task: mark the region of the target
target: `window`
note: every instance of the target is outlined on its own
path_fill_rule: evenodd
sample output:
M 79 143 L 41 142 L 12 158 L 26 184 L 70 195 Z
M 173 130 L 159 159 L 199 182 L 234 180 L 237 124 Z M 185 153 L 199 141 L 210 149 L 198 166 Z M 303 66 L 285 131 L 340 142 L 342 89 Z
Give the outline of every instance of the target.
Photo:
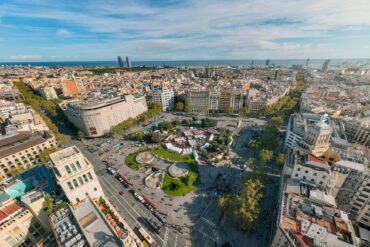
M 97 189 L 98 188 L 94 187 L 94 191 L 97 191 Z
M 77 168 L 80 169 L 81 169 L 81 165 L 80 165 L 79 161 L 76 161 Z
M 312 179 L 311 178 L 311 182 L 314 182 L 316 180 Z
M 321 181 L 318 183 L 321 185 L 324 183 Z
M 87 173 L 87 174 L 90 180 L 91 179 L 92 181 L 93 178 L 90 172 Z
M 313 176 L 317 176 L 317 173 L 313 173 Z
M 306 176 L 303 176 L 303 179 L 306 179 Z
M 297 168 L 297 171 L 300 171 L 301 169 L 302 168 Z
M 81 177 L 78 177 L 79 182 L 82 186 L 84 183 L 84 182 Z
M 80 200 L 77 196 L 76 201 L 79 202 L 80 202 Z
M 68 174 L 71 174 L 71 171 L 68 165 L 66 165 L 65 168 Z
M 326 177 L 326 175 L 323 175 L 322 178 L 325 179 Z
M 78 187 L 78 183 L 76 179 L 73 179 L 73 185 L 76 187 Z
M 298 174 L 296 172 L 295 177 L 298 177 Z
M 308 170 L 305 170 L 306 175 L 308 172 Z
M 77 170 L 74 164 L 74 163 L 69 164 L 71 165 L 73 171 L 75 172 Z
M 83 174 L 83 178 L 85 182 L 88 182 L 88 178 L 87 178 L 86 174 Z
M 67 184 L 70 190 L 74 189 L 73 188 L 73 184 L 72 186 L 71 182 L 67 182 Z

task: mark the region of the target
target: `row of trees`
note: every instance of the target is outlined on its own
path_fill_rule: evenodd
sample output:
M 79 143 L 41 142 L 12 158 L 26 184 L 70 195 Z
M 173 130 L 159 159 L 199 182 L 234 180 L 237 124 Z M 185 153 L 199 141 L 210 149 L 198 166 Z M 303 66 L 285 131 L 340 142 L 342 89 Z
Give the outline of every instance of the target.
M 176 103 L 175 107 L 176 111 L 180 111 L 180 112 L 184 111 L 190 113 L 188 112 L 192 112 L 193 108 L 193 106 L 192 105 L 184 104 L 184 103 L 180 101 Z M 233 113 L 233 109 L 232 107 L 228 107 L 225 109 L 225 113 L 229 114 Z M 249 112 L 249 108 L 250 107 L 246 106 L 241 109 L 242 114 L 243 113 L 247 113 Z M 201 110 L 202 113 L 206 113 L 210 110 L 206 107 L 202 107 Z
M 231 195 L 227 195 L 219 197 L 218 203 L 222 211 L 228 214 L 234 218 L 236 222 L 240 225 L 241 229 L 245 231 L 254 229 L 258 225 L 258 221 L 260 214 L 260 208 L 259 204 L 261 199 L 263 198 L 264 186 L 260 179 L 247 179 L 244 183 L 238 195 L 235 196 Z
M 66 119 L 63 114 L 58 114 L 57 109 L 57 104 L 61 101 L 58 99 L 46 100 L 40 96 L 34 93 L 24 82 L 20 81 L 15 81 L 14 84 L 23 95 L 24 97 L 23 103 L 31 106 L 43 119 L 48 127 L 54 134 L 57 140 L 63 142 L 67 141 L 69 139 L 63 134 L 62 134 L 57 126 L 52 120 L 53 119 L 57 121 L 61 121 L 65 123 L 69 123 Z
M 305 87 L 305 83 L 304 79 L 303 72 L 298 72 L 296 75 L 296 79 L 297 83 L 296 87 L 290 92 L 288 96 L 285 96 L 280 99 L 276 104 L 269 109 L 268 110 L 269 113 L 282 114 L 292 114 L 295 109 L 300 99 L 301 93 L 304 91 Z
M 162 106 L 156 103 L 151 105 L 147 111 L 141 114 L 136 118 L 130 118 L 122 122 L 117 125 L 112 127 L 110 130 L 110 134 L 114 135 L 118 135 L 122 134 L 122 132 L 133 128 L 140 124 L 145 122 L 155 116 L 159 115 L 162 111 Z

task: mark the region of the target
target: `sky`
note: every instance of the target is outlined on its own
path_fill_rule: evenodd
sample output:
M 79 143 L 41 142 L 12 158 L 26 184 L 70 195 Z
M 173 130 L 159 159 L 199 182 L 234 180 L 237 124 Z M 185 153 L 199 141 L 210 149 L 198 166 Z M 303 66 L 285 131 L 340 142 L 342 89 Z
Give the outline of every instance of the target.
M 135 61 L 235 59 L 270 59 L 341 58 L 370 58 L 370 0 L 95 0 L 0 0 L 0 61 L 92 61 L 115 60 L 118 55 L 124 56 L 128 55 Z

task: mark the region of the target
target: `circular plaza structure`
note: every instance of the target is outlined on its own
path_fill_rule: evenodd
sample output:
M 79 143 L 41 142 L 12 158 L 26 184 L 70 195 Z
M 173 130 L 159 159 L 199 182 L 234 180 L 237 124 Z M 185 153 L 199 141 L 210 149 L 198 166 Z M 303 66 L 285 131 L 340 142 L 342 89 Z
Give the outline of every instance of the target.
M 143 152 L 139 154 L 138 154 L 135 159 L 136 162 L 142 164 L 150 164 L 154 159 L 154 154 L 153 154 L 150 152 Z
M 182 163 L 175 163 L 177 164 L 173 164 L 168 168 L 168 172 L 171 177 L 178 178 L 186 176 L 189 172 L 189 171 L 186 164 Z

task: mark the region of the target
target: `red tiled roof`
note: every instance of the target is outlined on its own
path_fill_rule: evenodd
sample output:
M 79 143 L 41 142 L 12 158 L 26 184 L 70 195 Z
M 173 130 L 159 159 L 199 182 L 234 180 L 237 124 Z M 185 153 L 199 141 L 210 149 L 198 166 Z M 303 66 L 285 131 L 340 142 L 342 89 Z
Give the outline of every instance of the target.
M 15 212 L 21 208 L 22 207 L 15 202 L 12 202 L 11 204 L 4 207 L 0 208 L 0 221 L 4 219 Z
M 327 164 L 327 163 L 326 161 L 319 158 L 311 154 L 309 154 L 307 159 L 309 160 L 307 161 L 310 161 L 323 164 Z

